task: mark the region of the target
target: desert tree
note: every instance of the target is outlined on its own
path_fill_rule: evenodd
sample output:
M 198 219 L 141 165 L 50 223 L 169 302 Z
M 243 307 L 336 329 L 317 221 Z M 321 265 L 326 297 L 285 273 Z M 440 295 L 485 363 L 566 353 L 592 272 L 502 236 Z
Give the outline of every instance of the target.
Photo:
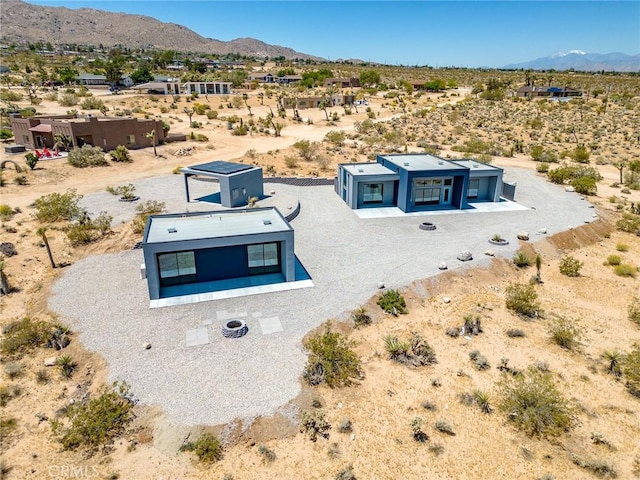
M 326 97 L 318 104 L 318 108 L 323 111 L 324 111 L 326 119 L 326 121 L 329 121 L 328 111 L 328 107 L 330 106 L 328 99 Z
M 41 227 L 37 229 L 36 233 L 42 240 L 46 249 L 52 268 L 56 269 L 56 264 L 54 260 L 48 240 L 46 233 L 47 229 L 46 227 Z
M 619 183 L 621 184 L 625 183 L 623 181 L 623 171 L 627 166 L 627 161 L 625 160 L 619 160 L 612 163 L 612 164 L 619 172 Z
M 248 104 L 248 94 L 244 93 L 242 95 L 242 100 L 243 100 L 245 105 L 248 110 L 249 114 L 249 116 L 253 116 L 251 109 L 251 108 Z
M 259 92 L 257 95 L 257 96 L 260 101 L 261 106 L 264 105 L 264 94 L 263 92 Z
M 157 156 L 156 141 L 156 133 L 155 129 L 151 131 L 146 133 L 145 132 L 145 137 L 151 141 L 153 147 L 154 155 L 155 156 Z

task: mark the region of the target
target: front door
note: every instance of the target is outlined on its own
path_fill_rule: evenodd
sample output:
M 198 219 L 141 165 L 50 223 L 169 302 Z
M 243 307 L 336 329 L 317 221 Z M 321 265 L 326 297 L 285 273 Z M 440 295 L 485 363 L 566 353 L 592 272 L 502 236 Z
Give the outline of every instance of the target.
M 452 184 L 453 182 L 451 178 L 446 178 L 448 179 L 444 179 L 442 191 L 441 205 L 451 205 L 452 199 L 451 200 L 452 194 Z

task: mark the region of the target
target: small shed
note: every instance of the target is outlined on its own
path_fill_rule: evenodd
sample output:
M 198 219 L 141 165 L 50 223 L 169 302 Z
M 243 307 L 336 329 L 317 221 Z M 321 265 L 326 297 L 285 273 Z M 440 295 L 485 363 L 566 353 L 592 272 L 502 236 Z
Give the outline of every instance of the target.
M 222 206 L 230 208 L 247 205 L 252 197 L 262 198 L 264 196 L 262 168 L 252 165 L 222 161 L 214 161 L 186 167 L 180 169 L 184 176 L 186 199 L 190 203 L 189 185 L 188 178 L 194 176 L 201 176 L 216 179 L 220 186 L 220 202 Z

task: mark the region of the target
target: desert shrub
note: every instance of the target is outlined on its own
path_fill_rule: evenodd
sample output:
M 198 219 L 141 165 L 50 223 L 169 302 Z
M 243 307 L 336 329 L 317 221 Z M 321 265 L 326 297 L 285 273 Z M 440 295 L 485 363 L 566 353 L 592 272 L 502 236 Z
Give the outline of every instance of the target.
M 294 157 L 290 156 L 286 156 L 284 160 L 285 166 L 288 168 L 296 168 L 298 165 L 298 160 Z
M 637 274 L 637 268 L 633 265 L 626 263 L 622 263 L 615 266 L 614 271 L 616 275 L 624 277 L 630 277 L 634 278 Z
M 583 263 L 571 256 L 566 256 L 561 259 L 559 266 L 560 273 L 566 276 L 573 277 L 577 277 L 581 274 L 579 272 L 583 265 Z
M 40 369 L 35 373 L 35 378 L 37 383 L 44 384 L 48 383 L 49 379 L 49 375 L 47 370 L 45 369 Z
M 0 140 L 6 140 L 10 139 L 14 137 L 14 135 L 11 129 L 7 128 L 0 128 Z
M 342 434 L 351 433 L 353 429 L 352 422 L 347 418 L 342 421 L 338 427 L 339 434 L 340 433 L 344 433 Z
M 99 147 L 86 144 L 79 148 L 74 148 L 69 152 L 67 162 L 71 165 L 78 168 L 83 168 L 108 165 L 107 159 L 105 159 L 103 150 Z
M 218 111 L 216 110 L 207 110 L 206 113 L 206 115 L 209 120 L 213 120 L 218 118 Z
M 301 140 L 294 143 L 293 147 L 298 150 L 298 152 L 302 159 L 309 162 L 313 161 L 317 157 L 319 148 L 319 144 L 316 142 L 312 142 L 308 140 Z
M 60 95 L 59 94 L 58 101 L 59 105 L 66 107 L 69 107 L 74 106 L 78 104 L 78 97 L 73 93 L 64 93 Z
M 412 419 L 410 423 L 412 434 L 413 439 L 418 442 L 423 443 L 429 440 L 428 436 L 422 429 L 424 421 L 421 417 L 417 416 Z
M 319 409 L 315 409 L 311 410 L 307 410 L 302 412 L 300 419 L 299 429 L 301 433 L 306 433 L 311 441 L 315 442 L 319 436 L 325 438 L 329 438 L 329 430 L 331 429 L 331 425 L 326 420 L 324 412 Z
M 524 331 L 520 329 L 508 329 L 506 332 L 507 336 L 511 338 L 521 338 L 526 336 Z
M 10 385 L 4 385 L 0 386 L 0 406 L 3 407 L 11 400 L 20 396 L 22 392 L 22 387 L 18 384 L 14 384 Z
M 342 146 L 344 143 L 346 136 L 345 132 L 339 131 L 334 131 L 332 130 L 327 133 L 324 138 L 327 142 L 331 143 L 337 146 Z
M 559 318 L 553 322 L 549 329 L 549 333 L 554 343 L 568 350 L 572 350 L 579 345 L 580 335 L 580 330 L 573 324 L 569 321 L 563 318 Z
M 620 252 L 626 252 L 629 250 L 629 246 L 627 244 L 621 243 L 617 243 L 616 246 L 616 250 Z
M 361 363 L 359 357 L 353 350 L 354 343 L 338 332 L 332 332 L 328 324 L 324 332 L 313 335 L 304 342 L 304 348 L 310 352 L 308 360 L 303 373 L 303 378 L 311 385 L 317 385 L 324 382 L 331 387 L 351 384 L 353 379 L 359 377 L 361 372 Z
M 364 326 L 371 324 L 372 320 L 365 306 L 361 306 L 353 311 L 351 317 L 356 327 Z
M 126 146 L 122 145 L 118 145 L 114 150 L 108 151 L 112 161 L 117 162 L 126 163 L 130 163 L 134 161 L 128 150 Z
M 491 397 L 487 392 L 480 390 L 473 391 L 474 403 L 479 407 L 482 412 L 486 414 L 489 414 L 494 410 L 490 402 Z
M 614 266 L 618 265 L 621 263 L 622 259 L 619 255 L 612 254 L 607 257 L 606 262 L 607 265 Z
M 77 364 L 70 355 L 60 355 L 56 361 L 56 365 L 60 367 L 60 371 L 61 377 L 67 379 L 72 377 L 74 372 L 77 367 Z
M 515 283 L 508 286 L 505 291 L 506 308 L 524 316 L 531 317 L 537 316 L 540 307 L 537 301 L 538 296 L 533 286 L 528 284 L 521 284 Z
M 276 455 L 274 451 L 265 446 L 265 445 L 262 444 L 258 446 L 258 452 L 261 456 L 262 454 L 263 462 L 266 463 L 271 463 L 275 461 L 276 459 Z
M 52 422 L 52 431 L 65 450 L 74 450 L 81 446 L 93 451 L 101 446 L 107 445 L 124 430 L 126 426 L 133 417 L 132 409 L 134 404 L 129 398 L 129 386 L 124 383 L 114 383 L 111 388 L 104 387 L 98 396 L 85 401 L 72 404 L 67 408 L 62 421 L 56 420 Z
M 477 369 L 481 371 L 489 369 L 490 365 L 488 359 L 477 350 L 474 350 L 469 353 L 469 357 L 471 361 L 473 361 Z
M 17 102 L 22 100 L 23 99 L 23 95 L 18 92 L 2 88 L 4 89 L 0 89 L 0 101 L 7 102 Z
M 422 409 L 423 408 L 429 411 L 437 411 L 437 405 L 433 402 L 429 400 L 425 400 L 421 402 Z
M 28 184 L 28 180 L 26 175 L 22 174 L 17 174 L 14 178 L 14 182 L 18 185 L 19 185 L 23 186 Z
M 132 222 L 132 229 L 134 233 L 141 234 L 144 230 L 148 217 L 151 215 L 162 213 L 165 209 L 165 203 L 152 200 L 150 200 L 142 204 L 141 204 L 136 207 L 136 216 Z
M 628 319 L 640 326 L 640 297 L 634 297 L 628 306 Z
M 518 251 L 514 256 L 512 260 L 513 260 L 513 262 L 518 268 L 522 268 L 527 267 L 531 265 L 531 261 L 527 255 L 523 252 L 522 251 Z
M 101 100 L 95 97 L 86 97 L 81 103 L 80 105 L 82 109 L 87 110 L 100 110 L 104 108 L 104 102 Z
M 194 442 L 188 442 L 181 446 L 180 450 L 194 452 L 200 462 L 207 463 L 213 463 L 222 459 L 223 453 L 222 445 L 217 437 L 210 433 L 205 433 Z
M 37 155 L 36 155 L 32 152 L 28 152 L 25 156 L 25 162 L 30 169 L 30 170 L 34 170 L 39 160 Z
M 335 480 L 357 480 L 357 478 L 353 472 L 353 466 L 349 464 L 346 468 L 338 472 L 335 477 Z
M 632 395 L 640 398 L 640 345 L 635 344 L 632 351 L 625 356 L 623 362 L 622 369 L 626 382 L 627 388 Z
M 11 380 L 21 376 L 24 372 L 24 366 L 20 363 L 16 361 L 10 361 L 4 364 L 4 371 L 8 378 Z
M 571 457 L 573 463 L 581 468 L 585 469 L 590 471 L 597 476 L 604 478 L 617 478 L 617 473 L 614 468 L 606 462 L 601 460 L 588 460 L 584 458 L 578 456 L 573 453 Z
M 404 314 L 408 313 L 405 300 L 399 291 L 395 289 L 389 289 L 380 295 L 376 303 L 382 308 L 382 310 L 395 316 L 399 314 Z
M 400 339 L 396 336 L 392 335 L 388 335 L 384 337 L 385 348 L 391 360 L 410 366 L 423 366 L 437 363 L 436 355 L 434 350 L 421 335 L 414 332 L 408 340 Z
M 136 198 L 135 193 L 135 186 L 132 184 L 123 185 L 114 187 L 107 186 L 106 191 L 114 195 L 120 196 L 121 199 L 126 200 L 132 200 Z
M 93 242 L 108 233 L 111 229 L 111 224 L 113 217 L 102 211 L 96 219 L 87 218 L 80 222 L 73 223 L 66 230 L 66 234 L 72 245 L 76 246 Z
M 621 217 L 616 223 L 617 229 L 625 232 L 632 233 L 636 233 L 640 228 L 640 216 L 632 213 L 627 212 L 623 212 Z
M 549 169 L 549 163 L 545 162 L 542 162 L 536 166 L 536 171 L 539 173 L 548 173 Z
M 550 373 L 529 367 L 522 375 L 505 375 L 499 383 L 499 407 L 516 427 L 530 436 L 546 437 L 557 436 L 571 428 L 575 421 L 574 410 L 556 387 Z
M 17 420 L 12 417 L 5 417 L 3 416 L 0 420 L 0 438 L 6 439 L 7 436 L 16 428 L 17 424 Z M 9 472 L 5 466 L 0 464 L 0 472 L 4 472 L 0 476 L 0 478 L 5 478 L 5 473 Z
M 574 187 L 575 191 L 583 195 L 595 195 L 597 192 L 597 187 L 595 177 L 582 177 L 574 179 L 570 182 L 571 186 Z
M 8 324 L 2 330 L 3 335 L 0 341 L 0 349 L 4 355 L 13 355 L 26 352 L 45 345 L 51 340 L 53 333 L 51 324 L 42 320 L 37 320 L 26 317 L 22 319 Z
M 448 435 L 454 436 L 455 432 L 451 424 L 444 420 L 438 420 L 434 425 L 436 429 L 437 430 Z
M 569 153 L 570 158 L 576 162 L 581 163 L 589 163 L 590 153 L 584 145 L 578 145 L 574 150 Z
M 10 205 L 6 204 L 0 204 L 0 221 L 6 221 L 11 220 L 16 213 L 16 212 Z

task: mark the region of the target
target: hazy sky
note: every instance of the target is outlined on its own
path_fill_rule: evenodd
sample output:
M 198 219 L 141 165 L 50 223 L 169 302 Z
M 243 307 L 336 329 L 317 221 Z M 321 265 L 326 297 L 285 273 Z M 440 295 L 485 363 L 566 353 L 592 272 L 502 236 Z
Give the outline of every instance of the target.
M 181 24 L 204 36 L 226 41 L 242 37 L 252 37 L 268 43 L 289 47 L 300 52 L 334 60 L 352 58 L 391 64 L 445 66 L 496 67 L 572 50 L 600 53 L 621 52 L 634 55 L 640 52 L 640 1 L 495 1 L 274 1 L 218 1 L 134 0 L 128 1 L 28 0 L 35 4 L 73 8 L 87 7 L 111 11 L 149 15 L 161 21 Z

